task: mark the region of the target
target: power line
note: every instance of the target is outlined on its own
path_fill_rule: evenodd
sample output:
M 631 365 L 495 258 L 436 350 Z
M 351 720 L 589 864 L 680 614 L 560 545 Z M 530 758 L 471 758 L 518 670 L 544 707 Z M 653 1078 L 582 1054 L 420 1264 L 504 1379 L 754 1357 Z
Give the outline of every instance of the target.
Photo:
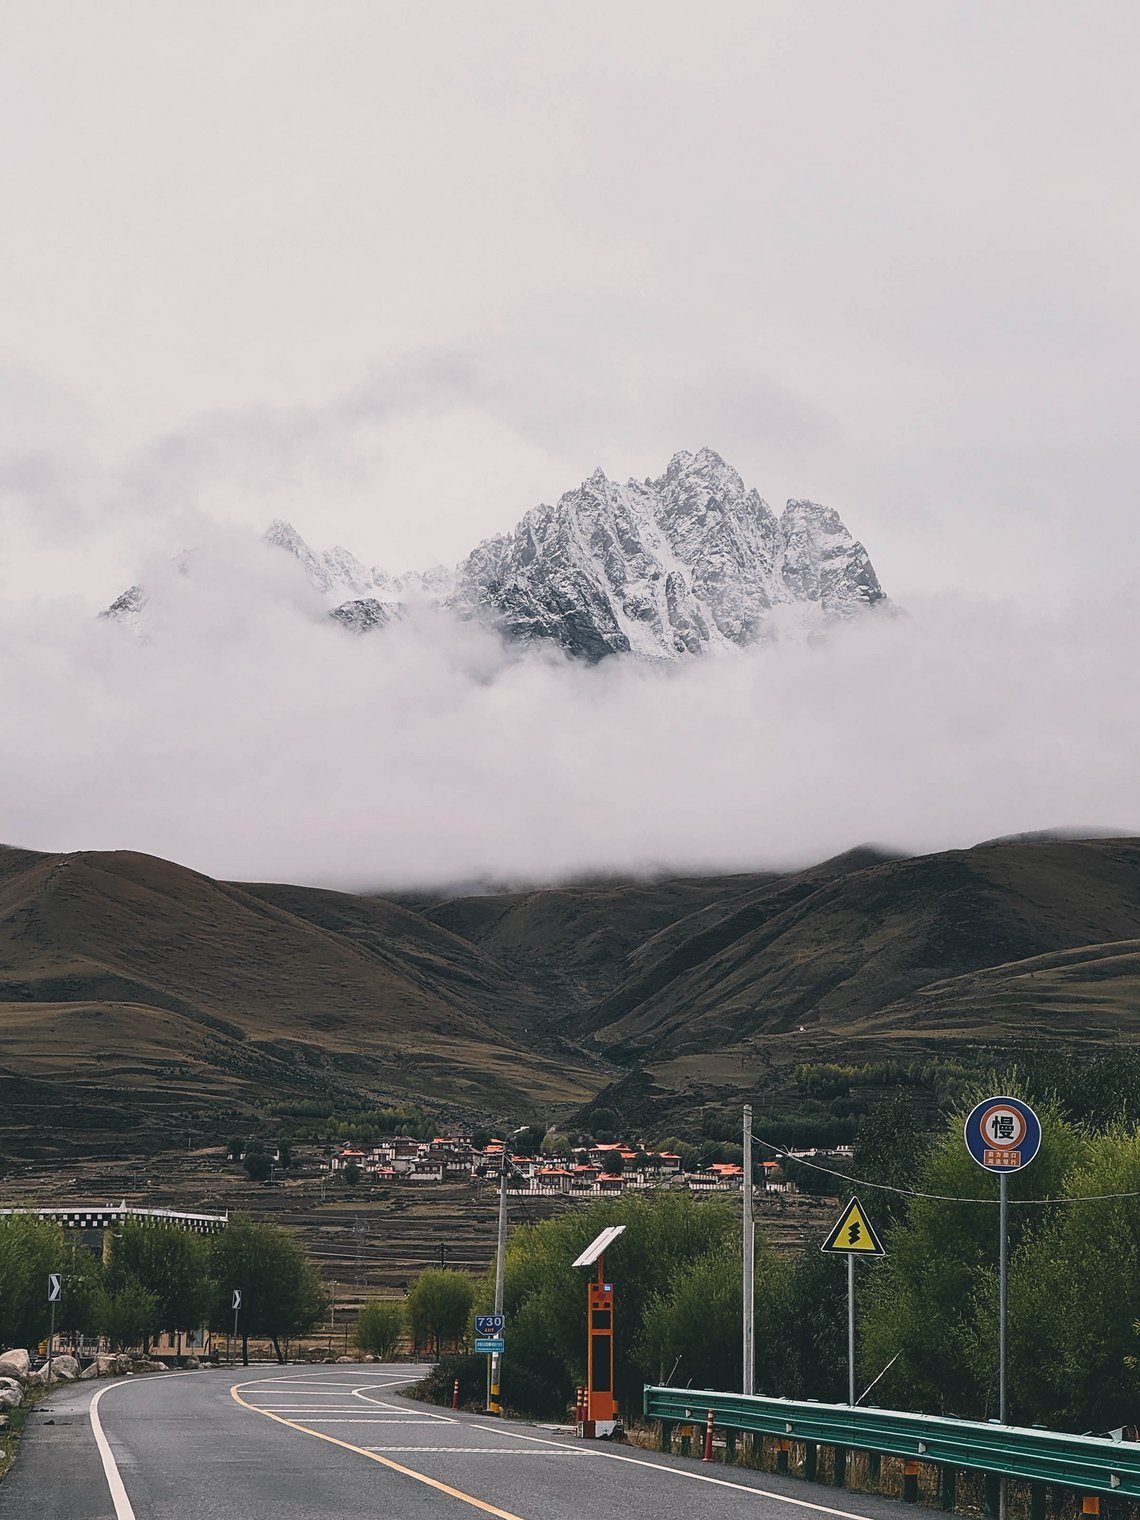
M 785 1159 L 841 1179 L 849 1185 L 889 1192 L 897 1195 L 925 1200 L 998 1206 L 1000 1200 L 995 1198 L 940 1195 L 856 1177 L 794 1155 L 772 1143 L 755 1138 L 754 1143 L 761 1145 Z M 1031 1206 L 1060 1205 L 1099 1201 L 1110 1201 L 1140 1198 L 1140 1191 L 1101 1194 L 1007 1200 L 1010 1205 Z

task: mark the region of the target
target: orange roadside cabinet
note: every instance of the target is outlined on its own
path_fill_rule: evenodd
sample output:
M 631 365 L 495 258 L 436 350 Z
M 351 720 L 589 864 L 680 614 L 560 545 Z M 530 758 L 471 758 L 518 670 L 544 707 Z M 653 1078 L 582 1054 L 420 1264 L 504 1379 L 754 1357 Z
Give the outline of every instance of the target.
M 577 1432 L 580 1437 L 592 1438 L 611 1434 L 618 1422 L 618 1412 L 614 1389 L 614 1285 L 605 1275 L 604 1252 L 625 1231 L 625 1225 L 607 1227 L 573 1263 L 574 1267 L 596 1267 L 596 1274 L 589 1282 L 587 1292 L 587 1382 L 580 1405 Z

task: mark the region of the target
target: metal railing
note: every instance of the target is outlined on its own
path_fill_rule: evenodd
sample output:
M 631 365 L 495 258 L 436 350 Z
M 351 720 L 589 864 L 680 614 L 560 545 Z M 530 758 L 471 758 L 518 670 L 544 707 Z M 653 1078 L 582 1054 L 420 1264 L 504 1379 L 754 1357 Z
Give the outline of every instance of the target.
M 1140 1497 L 1140 1443 L 1033 1428 L 871 1408 L 647 1385 L 644 1390 L 645 1417 L 661 1421 L 667 1434 L 674 1424 L 704 1421 L 711 1410 L 718 1430 L 764 1434 L 797 1442 L 898 1457 L 908 1462 L 921 1461 L 990 1475 L 1065 1486 L 1083 1494 Z

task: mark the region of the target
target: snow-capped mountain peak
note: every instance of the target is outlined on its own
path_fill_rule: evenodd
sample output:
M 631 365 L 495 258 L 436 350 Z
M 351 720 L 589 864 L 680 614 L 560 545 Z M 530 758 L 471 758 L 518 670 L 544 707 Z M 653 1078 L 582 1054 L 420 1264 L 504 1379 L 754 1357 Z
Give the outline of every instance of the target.
M 490 622 L 511 640 L 552 642 L 571 654 L 593 660 L 619 652 L 666 660 L 774 637 L 785 607 L 810 628 L 861 612 L 885 599 L 865 548 L 852 537 L 834 510 L 808 500 L 790 500 L 779 518 L 716 452 L 675 453 L 660 477 L 615 483 L 600 468 L 553 505 L 541 504 L 528 511 L 512 531 L 483 541 L 452 573 L 442 567 L 395 577 L 364 565 L 344 547 L 315 551 L 289 523 L 276 519 L 265 533 L 266 544 L 291 554 L 323 597 L 336 621 L 358 633 L 384 627 L 411 602 L 442 607 L 464 618 Z M 109 615 L 137 620 L 145 608 L 146 592 L 134 586 L 109 609 Z

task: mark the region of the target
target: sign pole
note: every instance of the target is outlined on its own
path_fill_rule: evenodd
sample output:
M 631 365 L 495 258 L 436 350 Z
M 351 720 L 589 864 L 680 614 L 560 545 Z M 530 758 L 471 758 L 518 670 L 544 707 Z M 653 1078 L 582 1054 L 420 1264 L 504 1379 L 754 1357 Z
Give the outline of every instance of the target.
M 999 1259 L 999 1420 L 1002 1425 L 1007 1424 L 1007 1343 L 1008 1297 L 1008 1175 L 1004 1170 L 999 1176 L 999 1222 L 1000 1236 Z
M 743 1112 L 743 1223 L 742 1227 L 743 1307 L 743 1339 L 742 1390 L 745 1395 L 752 1395 L 755 1390 L 755 1371 L 754 1367 L 755 1347 L 754 1319 L 755 1301 L 755 1279 L 753 1199 L 752 1182 L 752 1106 L 745 1104 Z
M 856 1328 L 855 1305 L 855 1257 L 860 1254 L 878 1258 L 885 1255 L 885 1250 L 873 1226 L 856 1197 L 852 1197 L 820 1249 L 825 1253 L 847 1255 L 847 1278 L 848 1402 L 853 1408 L 856 1402 Z
M 855 1401 L 855 1384 L 856 1380 L 855 1357 L 855 1253 L 847 1252 L 848 1280 L 848 1403 L 854 1407 Z
M 1008 1174 L 1003 1170 L 999 1175 L 999 1228 L 1000 1232 L 999 1255 L 999 1420 L 1002 1425 L 1007 1424 L 1007 1337 L 1008 1301 Z M 999 1488 L 999 1520 L 1006 1520 L 1007 1481 L 1002 1475 Z
M 62 1278 L 60 1274 L 48 1274 L 48 1301 L 50 1309 L 50 1324 L 47 1348 L 46 1383 L 50 1389 L 53 1367 L 56 1302 L 60 1299 L 62 1290 Z
M 1005 1095 L 998 1095 L 979 1102 L 965 1119 L 964 1140 L 970 1156 L 981 1168 L 999 1175 L 999 1231 L 998 1420 L 1004 1426 L 1008 1421 L 1007 1339 L 1008 1315 L 1008 1178 L 1010 1171 L 1021 1171 L 1034 1160 L 1041 1145 L 1042 1135 L 1040 1121 L 1030 1106 L 1022 1100 Z M 999 1518 L 1006 1520 L 1006 1479 L 999 1479 Z

